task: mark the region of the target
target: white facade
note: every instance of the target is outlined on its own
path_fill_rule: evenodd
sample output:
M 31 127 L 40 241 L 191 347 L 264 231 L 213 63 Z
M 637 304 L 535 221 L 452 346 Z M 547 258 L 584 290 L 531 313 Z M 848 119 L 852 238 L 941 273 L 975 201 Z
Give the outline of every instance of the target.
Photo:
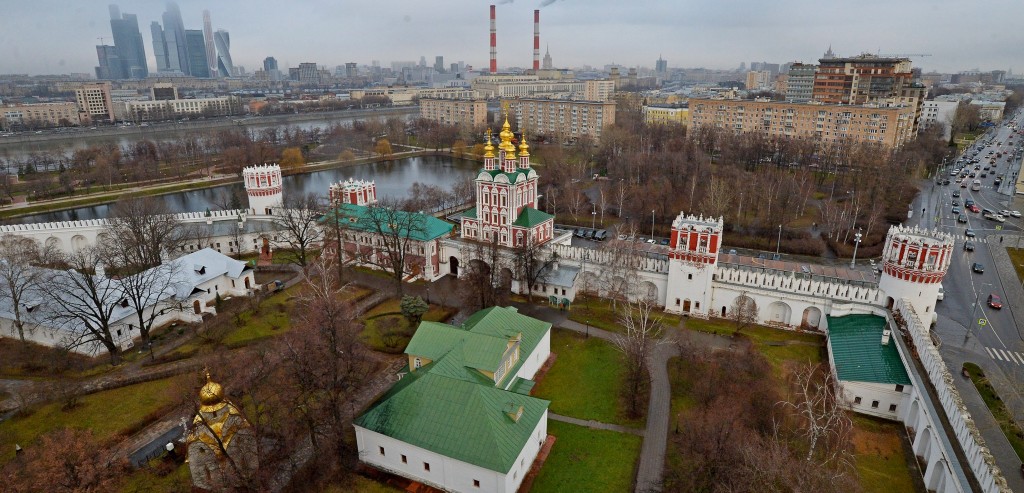
M 949 139 L 951 135 L 951 127 L 952 121 L 959 103 L 955 101 L 927 100 L 922 103 L 921 116 L 919 124 L 919 132 L 923 131 L 933 126 L 940 124 L 944 125 L 944 138 Z
M 465 493 L 478 492 L 515 493 L 518 489 L 547 437 L 547 411 L 545 411 L 513 466 L 509 471 L 502 473 L 450 458 L 406 443 L 356 425 L 355 429 L 360 460 L 377 468 L 397 475 L 409 478 L 446 491 Z
M 912 385 L 893 385 L 869 382 L 843 381 L 841 387 L 843 400 L 847 408 L 859 413 L 891 420 L 899 420 L 900 413 L 908 406 L 912 396 Z

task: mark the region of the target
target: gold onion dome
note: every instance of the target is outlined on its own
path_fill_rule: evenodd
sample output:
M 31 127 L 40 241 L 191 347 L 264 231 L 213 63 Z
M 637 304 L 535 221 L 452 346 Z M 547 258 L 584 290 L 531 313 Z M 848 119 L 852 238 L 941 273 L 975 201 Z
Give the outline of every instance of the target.
M 486 144 L 484 147 L 485 154 L 484 157 L 487 158 L 493 158 L 494 154 L 493 152 L 495 148 L 492 144 L 491 139 L 491 132 L 489 128 L 486 137 Z
M 522 136 L 520 145 L 519 146 L 519 157 L 529 157 L 529 145 L 528 147 L 525 131 Z
M 206 384 L 199 390 L 200 406 L 200 412 L 216 412 L 226 405 L 224 398 L 223 389 L 221 385 L 211 380 L 209 372 L 206 372 Z
M 515 152 L 515 148 L 511 141 L 514 137 L 514 133 L 512 131 L 506 115 L 502 130 L 499 134 L 501 142 L 498 148 L 506 152 L 506 157 L 512 157 Z

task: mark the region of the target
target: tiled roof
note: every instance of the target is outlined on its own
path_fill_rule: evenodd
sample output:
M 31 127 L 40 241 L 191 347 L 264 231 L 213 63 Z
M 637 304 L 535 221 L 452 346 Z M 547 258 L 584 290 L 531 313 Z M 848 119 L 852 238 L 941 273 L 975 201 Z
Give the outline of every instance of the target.
M 369 207 L 352 204 L 342 204 L 319 219 L 321 223 L 329 225 L 334 219 L 335 214 L 339 214 L 339 224 L 344 228 L 377 233 L 379 225 L 385 234 L 393 233 L 388 224 L 378 224 L 383 223 L 384 215 L 377 218 L 373 215 L 383 213 L 383 209 L 378 207 Z M 449 234 L 454 226 L 450 223 L 443 221 L 428 214 L 402 211 L 394 211 L 400 224 L 399 234 L 417 241 L 428 241 Z M 411 231 L 406 231 L 410 224 L 420 223 Z M 410 219 L 410 215 L 415 217 Z
M 828 346 L 833 358 L 839 380 L 891 384 L 911 385 L 910 379 L 899 355 L 895 340 L 886 345 L 881 344 L 883 332 L 886 326 L 886 319 L 873 315 L 848 315 L 840 317 L 828 317 Z M 899 337 L 896 333 L 890 337 Z

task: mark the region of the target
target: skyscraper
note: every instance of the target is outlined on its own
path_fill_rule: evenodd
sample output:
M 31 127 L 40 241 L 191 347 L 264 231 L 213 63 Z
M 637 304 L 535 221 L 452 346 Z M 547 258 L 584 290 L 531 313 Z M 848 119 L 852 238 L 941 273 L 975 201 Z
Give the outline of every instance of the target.
M 156 68 L 157 72 L 165 72 L 169 70 L 168 51 L 164 36 L 163 30 L 159 22 L 153 21 L 151 24 L 151 30 L 153 47 L 156 60 Z
M 109 79 L 123 79 L 127 78 L 142 79 L 148 76 L 148 70 L 143 40 L 139 31 L 137 16 L 133 14 L 122 14 L 117 5 L 109 5 L 111 31 L 114 39 L 114 45 L 119 63 L 115 65 L 107 64 Z M 103 66 L 102 60 L 99 65 Z
M 264 67 L 264 71 L 269 72 L 272 70 L 278 70 L 278 64 L 277 60 L 273 57 L 266 57 L 263 63 Z
M 168 63 L 168 69 L 172 71 L 179 71 L 188 75 L 188 61 L 187 48 L 185 36 L 185 31 L 178 6 L 173 2 L 168 2 L 166 11 L 163 15 L 163 31 L 164 41 L 167 47 Z
M 209 78 L 210 76 L 208 61 L 206 56 L 205 43 L 202 30 L 186 30 L 185 35 L 188 58 L 188 73 L 194 77 L 203 78 Z
M 120 78 L 123 71 L 123 67 L 120 59 L 114 46 L 106 45 L 97 45 L 96 48 L 99 65 L 95 69 L 97 79 L 104 80 L 111 80 Z
M 444 73 L 445 71 L 443 56 L 435 56 L 434 70 L 439 73 Z
M 217 62 L 218 72 L 224 76 L 229 77 L 235 75 L 234 69 L 229 50 L 230 48 L 230 42 L 229 33 L 224 30 L 217 30 L 214 34 L 214 38 L 217 55 Z
M 209 74 L 210 77 L 216 78 L 218 75 L 216 59 L 215 44 L 213 38 L 212 24 L 210 14 L 208 10 L 204 10 L 203 13 L 204 25 L 203 32 L 205 43 L 205 52 Z
M 667 72 L 667 61 L 660 56 L 656 63 L 656 67 L 655 71 L 658 73 L 663 74 Z

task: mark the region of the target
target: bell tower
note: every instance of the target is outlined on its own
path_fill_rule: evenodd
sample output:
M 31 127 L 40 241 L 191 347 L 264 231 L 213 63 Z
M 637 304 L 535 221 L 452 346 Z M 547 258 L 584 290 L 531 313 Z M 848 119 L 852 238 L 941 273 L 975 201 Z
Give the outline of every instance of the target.
M 934 318 L 934 312 L 939 290 L 942 280 L 950 265 L 954 243 L 953 237 L 947 233 L 914 227 L 892 226 L 888 232 L 882 256 L 882 264 L 883 270 L 879 280 L 879 289 L 886 308 L 892 308 L 895 300 L 902 298 L 908 299 L 921 321 L 928 325 Z
M 724 219 L 690 215 L 681 213 L 673 220 L 670 244 L 668 285 L 665 305 L 667 311 L 677 313 L 706 314 L 710 307 L 713 275 L 718 259 Z

